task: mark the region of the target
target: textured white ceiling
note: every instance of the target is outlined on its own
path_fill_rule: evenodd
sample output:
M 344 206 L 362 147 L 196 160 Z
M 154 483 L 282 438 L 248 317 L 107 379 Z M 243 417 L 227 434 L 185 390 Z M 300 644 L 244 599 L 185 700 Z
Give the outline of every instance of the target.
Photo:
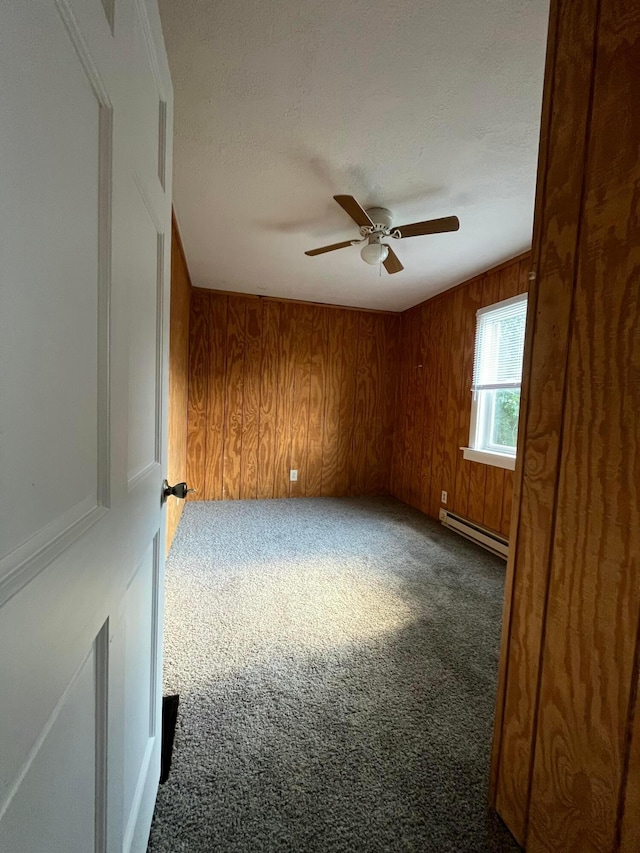
M 363 307 L 402 310 L 530 247 L 548 7 L 547 0 L 222 0 L 159 0 L 175 91 L 174 202 L 193 282 L 198 286 Z M 456 214 L 462 223 L 458 233 L 408 239 L 392 243 L 406 270 L 391 276 L 363 263 L 355 247 L 316 257 L 304 256 L 306 249 L 358 237 L 357 228 L 332 198 L 333 194 L 354 194 L 364 207 L 383 206 L 394 210 L 396 224 Z

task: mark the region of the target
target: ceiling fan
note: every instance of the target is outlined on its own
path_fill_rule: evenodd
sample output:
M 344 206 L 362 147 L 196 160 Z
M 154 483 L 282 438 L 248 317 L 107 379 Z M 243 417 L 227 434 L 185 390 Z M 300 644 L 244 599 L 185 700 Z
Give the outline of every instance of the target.
M 363 209 L 353 196 L 345 195 L 332 196 L 359 227 L 361 239 L 341 242 L 305 252 L 309 257 L 351 246 L 364 244 L 360 255 L 367 264 L 375 265 L 381 262 L 390 275 L 405 269 L 391 247 L 381 241 L 385 238 L 401 239 L 411 237 L 456 231 L 460 228 L 458 217 L 452 216 L 393 227 L 393 216 L 391 211 L 384 208 Z

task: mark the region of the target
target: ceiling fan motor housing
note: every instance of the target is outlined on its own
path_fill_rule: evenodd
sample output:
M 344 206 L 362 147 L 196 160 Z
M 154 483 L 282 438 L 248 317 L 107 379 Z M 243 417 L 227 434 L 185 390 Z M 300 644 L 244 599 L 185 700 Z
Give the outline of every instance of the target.
M 386 229 L 390 229 L 393 222 L 393 215 L 390 210 L 383 208 L 376 208 L 367 209 L 366 212 L 369 217 L 374 224 L 382 226 Z

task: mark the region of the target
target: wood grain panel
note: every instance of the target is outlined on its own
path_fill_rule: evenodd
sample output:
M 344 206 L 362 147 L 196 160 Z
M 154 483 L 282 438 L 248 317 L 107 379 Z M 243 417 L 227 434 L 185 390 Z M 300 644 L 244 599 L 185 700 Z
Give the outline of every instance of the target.
M 378 331 L 376 339 L 381 341 L 379 356 L 381 366 L 382 384 L 382 393 L 378 395 L 378 400 L 383 410 L 382 435 L 378 463 L 379 476 L 378 489 L 379 494 L 390 494 L 391 482 L 391 461 L 393 457 L 394 429 L 396 415 L 398 356 L 399 345 L 400 319 L 398 315 L 378 318 Z
M 471 460 L 469 464 L 468 517 L 472 520 L 477 520 L 481 525 L 484 520 L 485 493 L 487 473 L 485 465 Z
M 421 478 L 415 475 L 421 471 L 421 462 L 423 451 L 423 429 L 426 394 L 426 377 L 425 358 L 427 347 L 427 330 L 423 310 L 419 307 L 411 313 L 411 356 L 408 364 L 410 383 L 409 392 L 412 398 L 408 405 L 411 410 L 410 431 L 406 437 L 409 451 L 405 451 L 406 462 L 404 484 L 405 500 L 413 506 L 419 506 L 421 495 Z
M 239 499 L 241 495 L 241 470 L 243 427 L 244 375 L 246 309 L 248 300 L 228 297 L 226 340 L 226 369 L 223 465 L 223 498 L 232 499 Z
M 483 520 L 483 525 L 492 530 L 499 532 L 502 525 L 504 492 L 505 488 L 505 474 L 504 470 L 493 466 L 486 466 L 486 473 L 484 497 Z
M 531 850 L 543 850 L 551 837 L 556 849 L 613 849 L 617 839 L 617 821 L 626 757 L 629 718 L 636 687 L 637 626 L 640 615 L 640 475 L 636 461 L 640 458 L 640 181 L 640 6 L 630 0 L 602 1 L 597 22 L 597 52 L 594 64 L 592 106 L 579 237 L 578 262 L 566 383 L 562 446 L 541 679 L 528 839 Z M 625 120 L 617 122 L 624 108 Z
M 521 271 L 523 267 L 522 262 L 518 263 L 502 269 L 498 275 L 498 299 L 500 301 L 511 298 L 522 292 L 526 292 L 527 288 L 521 289 Z
M 406 319 L 404 332 L 405 350 L 402 368 L 404 373 L 404 381 L 406 392 L 402 407 L 399 411 L 399 417 L 403 419 L 403 444 L 401 448 L 402 464 L 402 477 L 399 485 L 401 499 L 408 503 L 411 499 L 412 488 L 415 430 L 415 420 L 414 416 L 416 404 L 418 376 L 417 347 L 419 336 L 420 314 L 419 308 L 406 312 Z
M 392 444 L 393 448 L 390 481 L 390 489 L 392 494 L 401 499 L 404 464 L 404 419 L 403 415 L 406 397 L 406 372 L 405 361 L 407 356 L 406 337 L 407 311 L 399 316 L 399 340 L 396 352 L 396 389 L 394 403 L 394 422 Z
M 226 296 L 216 296 L 208 300 L 206 319 L 208 340 L 207 383 L 207 419 L 206 452 L 204 462 L 205 473 L 203 494 L 195 494 L 193 498 L 201 500 L 220 500 L 223 492 L 223 459 L 225 416 L 226 354 L 227 318 L 228 305 Z
M 374 316 L 361 314 L 359 318 L 358 333 L 358 343 L 356 357 L 356 378 L 354 402 L 353 434 L 352 479 L 356 493 L 365 495 L 375 493 L 375 484 L 372 480 L 371 464 L 375 464 L 376 441 L 375 408 L 376 396 L 370 392 L 372 387 L 378 388 L 380 383 L 379 366 L 375 360 L 374 337 Z M 375 478 L 375 467 L 372 474 Z
M 312 323 L 310 365 L 309 419 L 307 443 L 307 469 L 305 491 L 306 497 L 316 497 L 322 495 L 323 444 L 325 413 L 325 394 L 328 363 L 329 327 L 329 313 L 315 306 L 312 312 Z
M 257 495 L 259 499 L 273 498 L 276 463 L 276 417 L 278 369 L 280 313 L 280 304 L 266 301 L 263 303 L 263 326 L 260 383 L 260 397 L 258 451 L 258 476 Z
M 420 496 L 418 507 L 423 513 L 430 514 L 430 508 L 432 473 L 432 459 L 435 425 L 435 415 L 437 400 L 436 379 L 437 337 L 434 331 L 434 315 L 428 303 L 421 308 L 421 322 L 426 343 L 423 372 L 423 380 L 425 400 L 421 439 L 422 455 L 420 466 Z
M 290 305 L 280 304 L 280 331 L 278 345 L 278 372 L 275 393 L 277 399 L 276 408 L 276 442 L 274 492 L 274 498 L 290 497 L 291 444 L 293 408 L 294 376 L 293 316 Z
M 322 477 L 321 494 L 325 496 L 337 495 L 338 483 L 338 450 L 340 430 L 341 391 L 342 373 L 342 361 L 340 357 L 344 336 L 344 321 L 346 312 L 336 311 L 328 325 L 328 341 L 325 392 L 324 403 L 324 423 L 322 447 Z
M 426 358 L 428 346 L 428 328 L 422 308 L 418 306 L 410 315 L 412 325 L 411 340 L 411 351 L 408 355 L 406 367 L 411 386 L 407 386 L 412 399 L 407 405 L 412 409 L 410 424 L 411 432 L 405 434 L 405 445 L 409 444 L 409 450 L 405 450 L 403 485 L 405 500 L 413 506 L 420 507 L 422 482 L 421 477 L 424 438 L 423 431 L 425 407 L 428 403 L 426 384 L 425 380 L 427 372 Z
M 506 470 L 504 476 L 502 506 L 502 517 L 500 527 L 500 532 L 508 538 L 510 533 L 513 497 L 514 471 Z
M 258 456 L 260 417 L 260 403 L 262 363 L 262 331 L 264 302 L 250 301 L 246 304 L 245 327 L 245 345 L 243 375 L 243 406 L 240 497 L 244 499 L 256 499 L 258 490 Z
M 370 388 L 380 388 L 379 393 L 369 393 L 373 415 L 372 428 L 366 453 L 369 468 L 368 477 L 368 495 L 389 494 L 390 486 L 393 433 L 395 410 L 396 379 L 398 367 L 396 358 L 397 328 L 395 324 L 396 317 L 373 314 L 372 360 L 375 366 L 372 373 L 375 378 Z
M 531 267 L 532 267 L 532 263 L 531 258 L 521 261 L 519 267 L 519 284 L 517 293 L 520 294 L 525 293 L 529 290 L 531 278 L 533 274 Z
M 171 252 L 171 282 L 170 315 L 168 429 L 167 479 L 172 484 L 187 480 L 187 422 L 188 416 L 189 336 L 190 296 L 191 287 L 188 270 L 184 256 L 175 217 L 172 219 Z M 167 504 L 166 549 L 168 553 L 185 503 L 172 497 Z
M 539 188 L 545 199 L 535 228 L 541 230 L 539 258 L 533 259 L 538 278 L 532 334 L 530 376 L 527 389 L 529 401 L 524 416 L 524 440 L 519 443 L 522 460 L 522 477 L 513 568 L 519 582 L 514 585 L 510 613 L 509 665 L 506 681 L 496 804 L 503 818 L 520 843 L 524 841 L 527 823 L 533 739 L 536 724 L 539 665 L 547 589 L 564 398 L 565 370 L 575 274 L 579 215 L 582 186 L 582 165 L 585 155 L 597 2 L 563 5 L 552 38 L 557 45 L 553 77 L 548 78 L 545 100 L 552 99 L 552 115 L 548 142 L 543 140 L 541 148 L 546 149 L 546 173 L 538 178 L 545 185 Z
M 340 392 L 340 428 L 337 447 L 337 474 L 336 495 L 341 496 L 353 494 L 355 490 L 352 481 L 352 454 L 356 374 L 359 321 L 358 315 L 353 312 L 345 312 L 343 328 L 343 339 L 339 354 L 341 365 Z
M 359 375 L 369 370 L 369 366 L 366 354 L 368 331 L 368 323 L 364 323 L 358 317 L 357 344 L 355 355 L 355 379 L 353 401 L 352 445 L 353 449 L 350 461 L 350 479 L 353 484 L 354 489 L 359 490 L 363 488 L 362 482 L 365 463 L 364 456 L 364 433 L 366 426 L 366 377 Z
M 190 321 L 188 425 L 187 448 L 187 481 L 190 487 L 196 490 L 191 499 L 203 499 L 205 488 L 206 426 L 208 389 L 209 339 L 207 328 L 208 312 L 208 298 L 194 290 L 191 298 Z
M 424 409 L 424 369 L 422 365 L 422 357 L 419 350 L 422 337 L 422 312 L 419 308 L 411 312 L 410 338 L 411 344 L 410 358 L 408 366 L 409 370 L 409 390 L 410 400 L 407 407 L 410 417 L 407 426 L 405 453 L 405 474 L 403 480 L 403 486 L 406 501 L 413 505 L 417 503 L 417 495 L 418 485 L 414 473 L 420 463 L 422 444 L 422 433 L 420 420 Z
M 188 452 L 194 482 L 204 483 L 196 498 L 208 500 L 388 493 L 395 405 L 388 395 L 395 391 L 398 317 L 391 315 L 195 290 L 192 323 L 192 393 L 190 424 L 193 440 Z M 289 483 L 290 468 L 298 468 L 298 483 Z
M 431 345 L 429 351 L 430 356 L 424 381 L 430 398 L 431 422 L 430 426 L 431 434 L 431 449 L 429 455 L 429 489 L 426 498 L 426 505 L 428 514 L 435 518 L 440 502 L 437 487 L 439 480 L 442 455 L 442 443 L 443 431 L 438 424 L 438 413 L 443 403 L 440 397 L 441 391 L 441 377 L 444 317 L 442 313 L 447 301 L 437 297 L 428 307 L 431 323 Z M 423 432 L 423 452 L 424 448 L 424 430 Z
M 371 364 L 370 383 L 368 391 L 368 409 L 371 413 L 370 428 L 367 438 L 367 446 L 365 454 L 366 464 L 366 493 L 370 495 L 379 494 L 383 489 L 382 483 L 388 479 L 383 468 L 390 458 L 385 452 L 385 431 L 387 424 L 388 402 L 384 395 L 389 388 L 384 378 L 388 368 L 385 362 L 388 356 L 384 318 L 372 314 L 372 329 L 370 346 L 371 356 Z M 383 394 L 371 394 L 371 388 L 384 388 Z
M 442 296 L 436 298 L 434 309 L 434 333 L 436 361 L 434 372 L 435 407 L 434 412 L 434 434 L 432 454 L 432 474 L 430 498 L 430 512 L 433 517 L 438 517 L 441 504 L 441 489 L 447 432 L 446 416 L 450 370 L 449 350 L 452 316 L 453 296 L 448 299 Z
M 364 469 L 362 473 L 363 492 L 368 495 L 379 494 L 381 477 L 380 464 L 383 459 L 382 455 L 384 426 L 385 401 L 381 395 L 372 393 L 372 388 L 385 388 L 383 376 L 385 371 L 384 332 L 379 316 L 370 314 L 366 324 L 361 323 L 361 330 L 366 325 L 366 335 L 360 334 L 360 340 L 365 342 L 360 348 L 359 359 L 367 365 L 361 378 L 366 380 L 365 410 L 365 428 L 364 432 L 365 442 L 364 453 L 360 454 L 364 461 Z
M 465 290 L 459 289 L 453 294 L 452 305 L 452 315 L 450 321 L 450 339 L 447 351 L 443 355 L 448 365 L 449 380 L 446 398 L 446 414 L 443 459 L 440 481 L 440 491 L 445 490 L 448 495 L 447 506 L 452 508 L 455 501 L 456 476 L 458 461 L 463 458 L 459 447 L 467 445 L 458 443 L 459 414 L 462 407 L 469 406 L 468 394 L 463 395 L 462 388 L 464 381 L 463 372 L 464 338 L 465 318 L 463 309 L 465 298 Z
M 290 497 L 300 497 L 306 495 L 307 462 L 310 398 L 311 354 L 311 346 L 313 315 L 314 310 L 311 306 L 291 305 L 294 340 L 294 390 L 292 408 L 292 434 L 291 469 L 298 469 L 298 480 L 290 483 Z

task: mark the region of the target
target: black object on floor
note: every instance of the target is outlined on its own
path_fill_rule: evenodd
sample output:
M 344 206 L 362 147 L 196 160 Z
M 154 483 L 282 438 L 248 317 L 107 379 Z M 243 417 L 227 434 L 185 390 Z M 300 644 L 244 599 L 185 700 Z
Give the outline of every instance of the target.
M 179 695 L 172 695 L 163 697 L 162 710 L 162 736 L 161 759 L 161 768 L 160 783 L 164 784 L 168 777 L 171 765 L 177 716 L 179 701 Z

